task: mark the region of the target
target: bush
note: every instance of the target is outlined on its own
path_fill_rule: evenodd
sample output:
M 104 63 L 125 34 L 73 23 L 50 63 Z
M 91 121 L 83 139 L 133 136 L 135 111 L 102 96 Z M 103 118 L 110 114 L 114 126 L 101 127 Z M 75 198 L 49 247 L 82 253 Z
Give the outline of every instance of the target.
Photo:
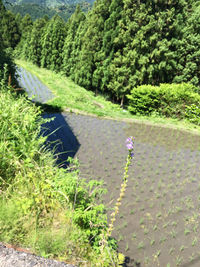
M 200 101 L 200 95 L 194 91 L 197 89 L 191 84 L 181 83 L 183 84 L 162 84 L 159 86 L 143 85 L 135 88 L 131 91 L 131 95 L 126 95 L 129 101 L 129 105 L 128 110 L 134 114 L 141 115 L 150 115 L 153 113 L 157 113 L 162 116 L 173 117 L 181 119 L 185 118 L 185 114 L 186 106 L 193 104 L 198 104 Z
M 200 125 L 200 107 L 194 104 L 193 104 L 189 106 L 186 106 L 186 108 L 185 115 L 188 120 L 192 123 L 199 125 Z

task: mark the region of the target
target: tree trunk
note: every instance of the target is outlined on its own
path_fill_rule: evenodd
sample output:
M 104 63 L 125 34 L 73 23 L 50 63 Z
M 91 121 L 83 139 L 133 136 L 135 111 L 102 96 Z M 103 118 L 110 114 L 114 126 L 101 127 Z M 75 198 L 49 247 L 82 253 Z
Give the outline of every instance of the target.
M 124 100 L 124 96 L 123 94 L 121 101 L 120 107 L 123 108 Z

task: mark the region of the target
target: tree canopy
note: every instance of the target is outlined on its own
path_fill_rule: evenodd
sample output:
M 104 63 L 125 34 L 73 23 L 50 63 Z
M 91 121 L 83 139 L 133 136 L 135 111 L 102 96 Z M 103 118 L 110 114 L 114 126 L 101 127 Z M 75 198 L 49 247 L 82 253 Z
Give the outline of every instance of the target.
M 198 86 L 200 77 L 199 64 L 200 39 L 199 35 L 200 23 L 199 16 L 200 8 L 199 1 L 191 0 L 187 1 L 183 0 L 122 0 L 97 0 L 89 13 L 85 16 L 79 5 L 66 24 L 59 16 L 55 16 L 45 24 L 44 20 L 38 20 L 32 26 L 26 15 L 22 20 L 18 28 L 22 30 L 22 35 L 20 43 L 20 55 L 37 64 L 57 71 L 62 71 L 65 75 L 69 76 L 78 84 L 96 93 L 100 92 L 110 95 L 114 100 L 121 101 L 122 106 L 126 96 L 135 87 L 145 84 L 158 85 L 162 83 L 171 83 L 190 82 Z
M 9 12 L 7 12 L 2 2 L 2 0 L 0 0 L 0 81 L 7 73 L 7 80 L 9 75 L 11 75 L 11 76 L 14 81 L 15 73 L 15 68 L 12 57 L 12 48 L 14 48 L 16 44 L 19 40 L 18 31 L 14 16 Z M 6 65 L 6 73 L 5 73 L 4 68 Z M 10 27 L 14 27 L 13 29 Z

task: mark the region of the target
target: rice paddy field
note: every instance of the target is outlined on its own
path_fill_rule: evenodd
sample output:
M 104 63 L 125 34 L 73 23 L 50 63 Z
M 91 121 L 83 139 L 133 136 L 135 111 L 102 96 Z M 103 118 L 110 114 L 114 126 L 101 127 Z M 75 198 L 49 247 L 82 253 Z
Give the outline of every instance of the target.
M 50 113 L 43 116 L 56 118 L 44 126 L 52 131 L 58 129 L 54 134 L 54 139 L 59 139 L 61 145 L 57 152 L 70 152 L 74 156 L 79 158 L 80 164 L 80 176 L 88 179 L 97 179 L 104 180 L 104 186 L 108 191 L 102 200 L 108 209 L 109 215 L 119 194 L 127 153 L 125 142 L 128 136 L 135 136 L 134 153 L 134 158 L 129 171 L 128 187 L 118 216 L 112 236 L 118 241 L 119 251 L 126 255 L 126 266 L 172 267 L 177 266 L 187 267 L 200 266 L 200 144 L 200 134 L 170 128 L 137 122 L 126 122 L 79 115 L 72 113 Z M 68 154 L 62 154 L 62 161 L 67 158 Z
M 48 87 L 43 84 L 37 77 L 24 69 L 25 68 L 18 67 L 16 73 L 18 76 L 18 80 L 20 87 L 24 88 L 29 98 L 33 100 L 32 101 L 36 102 L 45 103 L 50 100 L 54 98 L 54 96 L 52 92 L 48 89 Z

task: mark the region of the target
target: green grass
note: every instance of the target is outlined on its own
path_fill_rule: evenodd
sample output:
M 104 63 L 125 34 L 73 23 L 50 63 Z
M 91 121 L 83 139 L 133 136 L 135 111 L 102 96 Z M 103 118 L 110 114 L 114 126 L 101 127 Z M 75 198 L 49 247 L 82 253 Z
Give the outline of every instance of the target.
M 161 126 L 177 128 L 184 130 L 189 130 L 200 134 L 200 126 L 195 125 L 190 123 L 186 120 L 181 120 L 161 117 L 155 116 L 133 116 L 130 112 L 126 110 L 122 110 L 118 104 L 114 104 L 101 95 L 96 96 L 92 91 L 89 91 L 75 84 L 73 81 L 59 73 L 56 73 L 46 69 L 37 67 L 37 66 L 32 64 L 32 63 L 21 60 L 16 60 L 16 64 L 24 68 L 29 71 L 40 79 L 56 96 L 54 99 L 49 101 L 48 104 L 52 105 L 52 106 L 61 108 L 64 111 L 69 111 L 77 113 L 86 114 L 107 118 L 122 120 L 133 122 L 137 122 L 149 124 L 158 124 Z
M 60 108 L 64 110 L 68 109 L 69 111 L 71 110 L 76 111 L 83 112 L 99 116 L 121 117 L 125 117 L 122 111 L 119 106 L 110 102 L 105 100 L 104 97 L 100 96 L 95 97 L 94 93 L 83 88 L 77 85 L 72 81 L 70 79 L 63 76 L 59 73 L 56 73 L 49 70 L 43 68 L 39 68 L 31 63 L 20 60 L 16 60 L 16 63 L 29 71 L 38 77 L 43 83 L 49 87 L 56 96 L 56 98 L 50 101 L 49 100 L 49 104 Z M 128 118 L 130 115 L 128 111 Z

